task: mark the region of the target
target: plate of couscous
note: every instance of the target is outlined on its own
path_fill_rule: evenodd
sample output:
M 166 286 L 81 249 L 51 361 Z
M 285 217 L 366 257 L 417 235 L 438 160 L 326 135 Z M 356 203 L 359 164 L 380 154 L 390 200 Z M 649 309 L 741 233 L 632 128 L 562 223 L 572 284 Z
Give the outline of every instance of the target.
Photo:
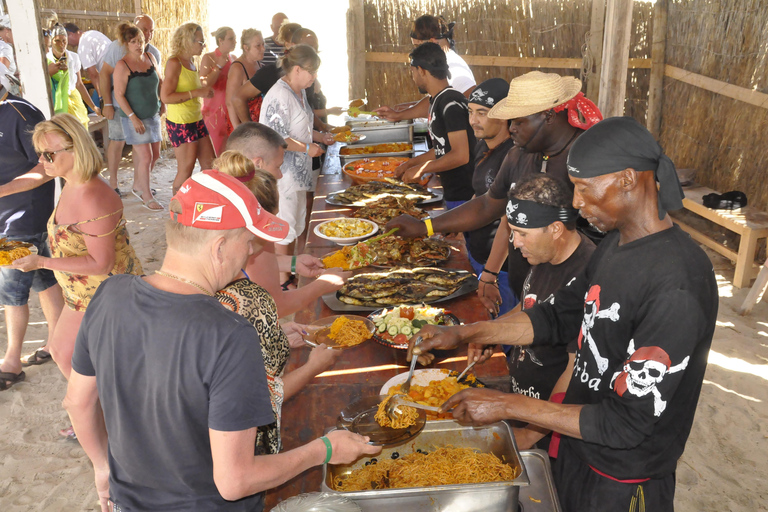
M 370 220 L 353 218 L 338 218 L 325 221 L 319 224 L 315 227 L 314 232 L 318 237 L 334 242 L 340 245 L 351 245 L 357 242 L 375 234 L 378 230 L 378 225 Z

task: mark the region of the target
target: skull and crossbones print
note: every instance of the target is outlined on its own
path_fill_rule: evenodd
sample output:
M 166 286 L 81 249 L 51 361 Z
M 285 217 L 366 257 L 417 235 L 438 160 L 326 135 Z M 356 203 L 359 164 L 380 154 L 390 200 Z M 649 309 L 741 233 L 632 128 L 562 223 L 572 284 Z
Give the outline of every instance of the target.
M 629 343 L 627 351 L 627 358 L 622 369 L 614 374 L 610 385 L 620 397 L 627 393 L 637 397 L 642 397 L 653 393 L 654 401 L 654 416 L 659 417 L 666 408 L 666 403 L 657 387 L 667 375 L 681 371 L 687 367 L 690 357 L 686 356 L 681 363 L 672 366 L 670 358 L 666 351 L 657 346 L 640 347 L 635 351 L 633 338 Z
M 620 318 L 619 312 L 620 306 L 618 303 L 614 303 L 606 310 L 600 310 L 600 293 L 601 289 L 599 285 L 593 285 L 589 290 L 585 298 L 584 313 L 581 329 L 578 338 L 578 348 L 581 349 L 583 340 L 586 340 L 588 347 L 594 358 L 601 376 L 608 368 L 608 359 L 601 355 L 591 334 L 591 331 L 595 324 L 596 319 L 608 319 L 616 323 Z

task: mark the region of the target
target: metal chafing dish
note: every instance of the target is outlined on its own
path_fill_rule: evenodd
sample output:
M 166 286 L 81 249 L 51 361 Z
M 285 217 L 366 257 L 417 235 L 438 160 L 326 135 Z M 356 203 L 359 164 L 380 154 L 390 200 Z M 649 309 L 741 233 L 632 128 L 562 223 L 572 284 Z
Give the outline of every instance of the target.
M 420 448 L 428 450 L 435 446 L 467 447 L 494 454 L 521 471 L 513 481 L 411 488 L 386 489 L 340 493 L 356 502 L 364 512 L 423 510 L 428 511 L 495 512 L 517 512 L 520 486 L 529 486 L 529 479 L 510 427 L 504 423 L 497 423 L 481 428 L 466 427 L 450 420 L 429 422 L 418 436 L 405 444 L 385 448 L 377 458 L 388 458 L 396 450 L 402 457 Z M 325 465 L 323 469 L 323 482 L 321 488 L 323 492 L 335 492 L 331 487 L 334 477 L 348 473 L 363 466 L 369 458 L 364 458 L 351 465 Z
M 350 126 L 352 132 L 361 135 L 366 135 L 365 144 L 372 144 L 390 142 L 397 142 L 404 141 L 413 142 L 413 124 L 412 120 L 393 122 L 382 120 L 351 120 L 346 122 L 347 126 Z
M 406 142 L 411 144 L 411 149 L 409 150 L 397 152 L 373 153 L 353 154 L 346 155 L 339 153 L 339 157 L 342 167 L 353 161 L 365 158 L 380 157 L 406 157 L 411 158 L 416 154 L 412 142 L 406 141 L 392 141 L 400 143 Z M 349 144 L 345 147 L 352 148 L 362 148 L 375 145 L 380 143 L 369 143 L 366 139 L 366 143 L 354 144 Z

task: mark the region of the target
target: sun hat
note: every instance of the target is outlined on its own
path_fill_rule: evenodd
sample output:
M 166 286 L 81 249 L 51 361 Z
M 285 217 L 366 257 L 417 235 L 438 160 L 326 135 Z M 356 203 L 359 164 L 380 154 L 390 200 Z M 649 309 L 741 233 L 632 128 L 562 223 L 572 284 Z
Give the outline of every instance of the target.
M 538 71 L 533 71 L 512 79 L 507 97 L 498 103 L 490 110 L 488 116 L 497 119 L 516 119 L 551 109 L 575 97 L 581 90 L 582 81 L 573 77 L 563 77 L 554 73 L 545 73 Z
M 244 228 L 263 240 L 274 242 L 281 241 L 288 235 L 289 229 L 287 223 L 262 208 L 258 201 L 248 188 L 233 177 L 215 170 L 206 170 L 187 179 L 172 199 L 177 200 L 181 206 L 181 213 L 170 212 L 171 218 L 182 225 L 209 230 L 224 230 Z

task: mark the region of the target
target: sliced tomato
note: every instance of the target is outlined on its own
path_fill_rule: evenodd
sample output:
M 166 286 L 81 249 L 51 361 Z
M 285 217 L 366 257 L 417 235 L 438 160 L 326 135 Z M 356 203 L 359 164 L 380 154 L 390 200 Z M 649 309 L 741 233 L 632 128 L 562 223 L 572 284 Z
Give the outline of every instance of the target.
M 401 318 L 405 318 L 409 320 L 413 320 L 414 316 L 414 308 L 410 307 L 401 307 L 400 310 L 400 316 Z
M 396 344 L 408 344 L 409 339 L 405 334 L 399 333 L 401 334 L 397 334 L 392 341 Z

